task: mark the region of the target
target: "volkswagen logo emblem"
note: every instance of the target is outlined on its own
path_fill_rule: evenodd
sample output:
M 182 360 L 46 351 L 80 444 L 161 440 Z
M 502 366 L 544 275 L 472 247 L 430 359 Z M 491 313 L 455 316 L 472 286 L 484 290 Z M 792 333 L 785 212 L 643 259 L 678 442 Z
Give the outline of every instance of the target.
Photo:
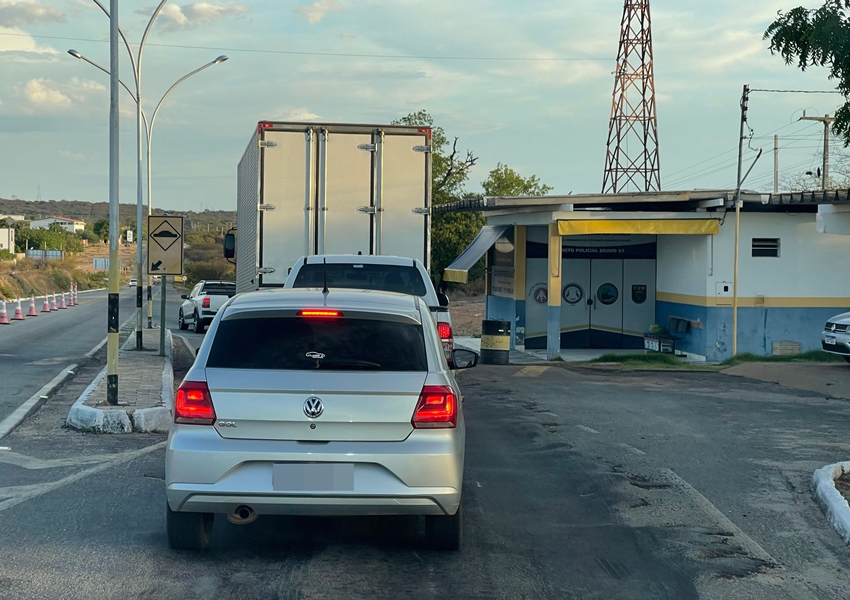
M 324 408 L 322 401 L 316 397 L 310 397 L 304 401 L 304 412 L 307 417 L 314 419 L 322 415 Z

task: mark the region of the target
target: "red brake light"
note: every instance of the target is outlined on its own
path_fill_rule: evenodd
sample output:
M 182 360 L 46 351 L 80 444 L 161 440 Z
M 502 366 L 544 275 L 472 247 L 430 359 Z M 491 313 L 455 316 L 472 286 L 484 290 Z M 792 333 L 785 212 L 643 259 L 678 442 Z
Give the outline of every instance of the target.
M 341 311 L 328 309 L 306 309 L 298 312 L 296 316 L 319 318 L 334 318 L 343 317 L 344 315 Z
M 457 424 L 457 398 L 449 386 L 424 386 L 412 419 L 413 428 L 455 428 Z
M 272 127 L 273 125 L 272 123 L 268 122 L 259 122 L 258 125 L 258 134 L 262 134 L 263 131 Z
M 210 308 L 210 299 L 209 297 L 205 297 L 203 300 L 202 304 L 202 308 Z
M 215 421 L 216 417 L 210 393 L 206 382 L 198 382 L 184 381 L 176 393 L 175 404 L 175 422 L 185 424 L 212 425 Z
M 439 337 L 443 340 L 452 339 L 452 329 L 450 323 L 440 322 L 438 325 L 438 331 Z

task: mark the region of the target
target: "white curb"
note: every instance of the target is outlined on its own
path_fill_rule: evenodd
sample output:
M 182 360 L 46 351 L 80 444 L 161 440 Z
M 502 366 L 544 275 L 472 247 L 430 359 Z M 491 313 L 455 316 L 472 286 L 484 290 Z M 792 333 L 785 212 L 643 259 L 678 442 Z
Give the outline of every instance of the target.
M 66 423 L 72 428 L 100 433 L 169 432 L 173 419 L 172 412 L 173 394 L 172 335 L 170 330 L 166 330 L 166 352 L 167 358 L 162 376 L 161 406 L 135 410 L 131 413 L 119 408 L 97 408 L 86 406 L 85 402 L 106 374 L 107 368 L 105 367 L 79 397 L 70 410 Z M 123 345 L 122 350 L 127 348 L 136 340 L 132 332 Z
M 850 472 L 850 462 L 841 462 L 826 466 L 815 471 L 812 480 L 812 490 L 816 500 L 824 512 L 830 524 L 838 531 L 845 543 L 850 544 L 850 506 L 847 501 L 835 487 L 834 480 L 842 475 Z

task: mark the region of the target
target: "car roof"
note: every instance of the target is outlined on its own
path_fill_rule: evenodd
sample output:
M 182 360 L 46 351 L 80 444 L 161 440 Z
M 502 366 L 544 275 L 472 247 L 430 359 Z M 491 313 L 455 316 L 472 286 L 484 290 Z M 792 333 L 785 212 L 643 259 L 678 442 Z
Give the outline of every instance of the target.
M 243 293 L 234 297 L 228 306 L 228 310 L 269 310 L 315 308 L 330 308 L 342 310 L 348 309 L 366 312 L 403 314 L 419 319 L 419 297 L 391 292 L 367 290 L 332 289 L 325 295 L 320 288 L 297 288 L 293 289 L 275 288 L 275 289 Z
M 380 255 L 331 254 L 319 255 L 305 257 L 305 264 L 322 264 L 323 260 L 326 260 L 328 264 L 375 264 L 388 265 L 411 266 L 421 261 L 407 257 Z
M 219 284 L 226 284 L 235 285 L 235 281 L 219 280 L 202 280 L 198 282 L 206 284 L 208 283 Z

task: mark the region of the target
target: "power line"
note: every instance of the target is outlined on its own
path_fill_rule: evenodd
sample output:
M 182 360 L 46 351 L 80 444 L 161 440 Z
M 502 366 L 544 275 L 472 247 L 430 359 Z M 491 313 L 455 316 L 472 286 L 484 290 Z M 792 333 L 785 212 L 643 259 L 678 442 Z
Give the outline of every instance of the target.
M 846 95 L 838 91 L 830 90 L 790 90 L 768 89 L 751 89 L 750 92 L 757 92 L 780 93 L 791 93 L 814 94 L 835 94 Z
M 313 52 L 257 49 L 205 46 L 148 43 L 147 46 L 182 49 L 192 49 L 265 54 L 334 57 L 397 59 L 490 61 L 537 62 L 553 62 L 608 61 L 613 62 L 614 59 L 593 57 L 582 58 L 570 57 L 556 57 L 552 58 L 532 57 L 454 56 L 420 55 L 401 55 L 354 53 Z M 0 35 L 69 41 L 77 41 L 97 43 L 109 43 L 109 41 L 95 39 L 8 33 L 0 33 Z

